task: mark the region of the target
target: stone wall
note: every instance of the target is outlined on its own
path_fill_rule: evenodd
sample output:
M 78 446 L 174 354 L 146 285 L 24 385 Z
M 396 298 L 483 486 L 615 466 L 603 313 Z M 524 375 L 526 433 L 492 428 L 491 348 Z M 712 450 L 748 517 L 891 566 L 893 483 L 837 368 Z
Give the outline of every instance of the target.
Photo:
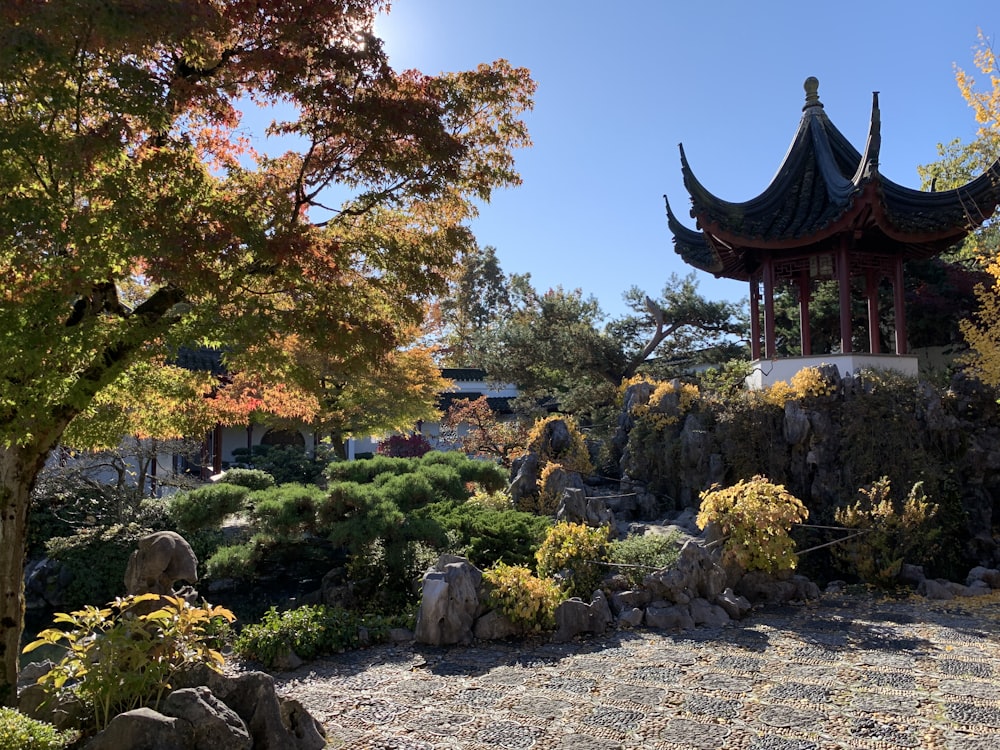
M 625 489 L 651 491 L 661 499 L 663 512 L 698 506 L 700 492 L 716 483 L 726 486 L 759 473 L 784 486 L 809 507 L 811 523 L 831 523 L 836 509 L 854 501 L 859 488 L 888 475 L 896 493 L 904 497 L 914 482 L 921 481 L 930 500 L 940 506 L 939 521 L 947 530 L 952 550 L 962 554 L 960 564 L 996 566 L 1000 557 L 992 532 L 1000 491 L 1000 416 L 995 392 L 976 382 L 957 377 L 947 389 L 885 373 L 867 373 L 841 378 L 834 367 L 821 369 L 825 393 L 793 396 L 782 405 L 776 394 L 747 393 L 724 400 L 702 397 L 680 410 L 681 402 L 671 393 L 650 404 L 653 389 L 644 382 L 631 387 L 626 394 L 615 440 Z

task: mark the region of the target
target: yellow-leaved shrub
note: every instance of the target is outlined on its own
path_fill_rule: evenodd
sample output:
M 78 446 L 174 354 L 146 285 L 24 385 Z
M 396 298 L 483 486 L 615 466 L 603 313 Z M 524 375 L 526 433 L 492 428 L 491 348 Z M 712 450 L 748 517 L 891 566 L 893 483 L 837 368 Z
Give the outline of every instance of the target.
M 536 554 L 538 574 L 543 577 L 552 577 L 568 571 L 568 576 L 564 579 L 563 588 L 569 596 L 577 596 L 589 602 L 592 594 L 598 588 L 607 570 L 603 564 L 608 562 L 608 527 L 592 528 L 585 524 L 560 522 L 551 527 Z
M 883 587 L 892 586 L 904 562 L 931 559 L 938 545 L 941 530 L 934 522 L 937 516 L 938 506 L 928 501 L 921 482 L 914 484 L 905 499 L 899 503 L 892 501 L 890 479 L 883 477 L 870 485 L 860 489 L 858 499 L 854 504 L 837 510 L 835 514 L 836 521 L 843 526 L 863 533 L 832 548 L 834 557 L 865 583 Z
M 563 592 L 554 579 L 537 577 L 526 567 L 498 563 L 492 568 L 484 571 L 483 576 L 488 586 L 489 604 L 498 608 L 513 622 L 528 631 L 539 631 L 554 628 L 554 610 L 562 600 Z
M 796 565 L 795 544 L 789 534 L 792 525 L 804 521 L 808 516 L 808 509 L 782 485 L 771 484 L 766 477 L 758 475 L 724 489 L 716 485 L 701 494 L 701 505 L 697 520 L 698 526 L 703 529 L 710 523 L 718 523 L 727 540 L 725 544 L 726 553 L 746 571 L 759 570 L 770 572 L 794 569 Z

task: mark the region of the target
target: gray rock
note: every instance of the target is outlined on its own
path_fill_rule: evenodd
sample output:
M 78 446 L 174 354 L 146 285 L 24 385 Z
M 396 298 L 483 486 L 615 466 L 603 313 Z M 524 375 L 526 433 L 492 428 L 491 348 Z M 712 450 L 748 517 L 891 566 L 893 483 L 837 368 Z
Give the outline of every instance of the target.
M 966 596 L 974 597 L 975 596 L 982 596 L 991 594 L 994 590 L 984 581 L 979 580 L 971 582 L 973 583 L 966 587 Z
M 555 615 L 557 630 L 552 639 L 556 642 L 566 642 L 579 635 L 588 633 L 599 634 L 603 633 L 614 621 L 607 599 L 602 592 L 596 591 L 590 604 L 576 597 L 564 601 L 556 608 Z
M 452 556 L 442 556 L 433 568 L 425 574 L 422 584 L 422 596 L 416 624 L 415 639 L 419 642 L 435 646 L 471 643 L 473 635 L 472 629 L 479 607 L 479 591 L 482 581 L 482 572 L 465 559 Z
M 18 674 L 17 683 L 18 689 L 36 684 L 40 678 L 49 672 L 55 665 L 51 660 L 47 659 L 41 662 L 32 662 L 22 667 Z
M 691 601 L 689 606 L 692 618 L 696 625 L 706 625 L 710 627 L 722 627 L 730 622 L 730 618 L 725 609 L 702 598 L 696 598 Z
M 538 455 L 534 453 L 527 453 L 514 461 L 511 468 L 511 475 L 510 492 L 514 507 L 517 507 L 523 498 L 533 496 L 538 493 L 538 484 L 541 469 Z
M 955 594 L 948 586 L 947 581 L 943 582 L 933 579 L 926 579 L 918 585 L 917 592 L 921 595 L 932 600 L 950 600 L 954 598 Z
M 732 589 L 727 587 L 716 599 L 716 604 L 722 608 L 732 620 L 740 620 L 751 608 L 751 604 L 745 597 L 735 594 Z
M 917 587 L 920 583 L 926 579 L 923 566 L 908 564 L 902 564 L 898 575 L 897 580 L 901 583 Z
M 610 604 L 613 612 L 618 613 L 629 609 L 645 607 L 651 600 L 651 595 L 649 591 L 645 590 L 628 590 L 615 592 L 611 596 Z
M 978 566 L 970 570 L 966 580 L 967 585 L 971 585 L 977 581 L 981 581 L 993 589 L 1000 588 L 1000 570 Z
M 78 699 L 69 695 L 64 695 L 57 698 L 50 698 L 41 685 L 35 684 L 26 686 L 19 691 L 17 708 L 24 714 L 34 719 L 50 723 L 60 730 L 78 726 L 81 718 L 85 715 L 86 710 L 82 702 Z
M 389 629 L 388 637 L 390 642 L 399 644 L 411 642 L 414 638 L 414 632 L 407 628 L 398 627 Z
M 300 703 L 277 697 L 273 678 L 264 672 L 249 672 L 233 676 L 218 674 L 204 665 L 199 665 L 179 676 L 176 681 L 178 688 L 205 686 L 243 720 L 253 741 L 253 750 L 322 750 L 326 744 L 324 731 L 321 725 L 302 708 Z
M 556 514 L 557 521 L 563 521 L 569 523 L 583 523 L 592 527 L 597 527 L 614 524 L 614 516 L 607 506 L 604 499 L 599 496 L 587 497 L 584 488 L 580 487 L 566 487 L 561 490 L 560 499 Z M 579 479 L 580 474 L 572 474 Z
M 618 627 L 637 627 L 642 625 L 645 613 L 643 609 L 637 607 L 626 609 L 621 610 L 617 618 L 617 623 Z
M 136 551 L 132 553 L 128 562 L 124 581 L 127 593 L 132 594 L 154 593 L 159 594 L 171 594 L 175 581 L 182 580 L 192 583 L 197 582 L 197 558 L 187 541 L 176 532 L 168 531 L 160 531 L 139 539 Z
M 160 713 L 168 717 L 174 717 L 188 723 L 191 728 L 191 750 L 217 750 L 221 748 L 236 750 L 251 750 L 252 742 L 248 729 L 240 717 L 205 686 L 180 689 L 171 692 L 159 707 Z M 188 732 L 184 729 L 183 734 L 188 737 Z
M 668 604 L 664 602 L 653 603 L 646 608 L 644 620 L 647 627 L 670 630 L 686 630 L 693 629 L 695 625 L 688 605 Z
M 304 662 L 292 649 L 289 649 L 277 655 L 274 660 L 273 665 L 274 669 L 280 672 L 292 671 L 300 667 Z
M 194 739 L 192 727 L 188 722 L 174 717 L 169 717 L 149 708 L 140 708 L 114 716 L 106 728 L 85 745 L 85 750 L 195 750 Z
M 577 597 L 573 597 L 560 603 L 555 610 L 555 617 L 557 630 L 552 639 L 556 642 L 567 642 L 578 635 L 590 632 L 590 605 Z
M 488 612 L 476 620 L 473 631 L 476 638 L 482 640 L 500 640 L 518 636 L 523 634 L 523 628 L 513 622 L 501 610 L 495 609 Z

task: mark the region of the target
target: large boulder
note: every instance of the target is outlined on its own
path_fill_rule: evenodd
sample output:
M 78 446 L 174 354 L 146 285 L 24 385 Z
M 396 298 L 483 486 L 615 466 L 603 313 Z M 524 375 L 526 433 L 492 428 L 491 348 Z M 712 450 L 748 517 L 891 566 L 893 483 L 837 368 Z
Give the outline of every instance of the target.
M 424 576 L 422 583 L 422 594 L 414 637 L 419 642 L 435 646 L 470 643 L 473 637 L 473 626 L 480 609 L 479 593 L 482 582 L 482 572 L 464 558 L 444 554 Z
M 131 595 L 150 593 L 165 595 L 172 593 L 176 581 L 183 580 L 193 584 L 197 581 L 197 558 L 187 541 L 175 532 L 162 530 L 139 539 L 137 550 L 130 556 L 124 580 L 127 593 Z
M 206 686 L 210 692 L 236 713 L 246 726 L 252 739 L 254 750 L 322 750 L 326 745 L 325 732 L 320 724 L 297 701 L 279 697 L 276 692 L 273 678 L 264 672 L 248 672 L 233 676 L 219 674 L 202 664 L 181 674 L 176 681 L 179 688 Z
M 607 599 L 600 590 L 594 592 L 592 599 L 589 604 L 576 597 L 561 602 L 555 611 L 557 630 L 553 638 L 554 642 L 566 642 L 581 634 L 602 634 L 614 621 Z
M 167 716 L 150 708 L 139 708 L 115 716 L 106 728 L 85 745 L 85 750 L 176 750 L 204 750 L 202 746 L 194 744 L 192 725 L 179 718 Z
M 603 498 L 599 496 L 587 497 L 583 487 L 567 487 L 562 490 L 556 516 L 557 521 L 571 523 L 582 523 L 595 528 L 607 525 L 614 525 L 614 518 L 612 513 L 607 507 Z M 572 473 L 577 479 L 580 474 Z

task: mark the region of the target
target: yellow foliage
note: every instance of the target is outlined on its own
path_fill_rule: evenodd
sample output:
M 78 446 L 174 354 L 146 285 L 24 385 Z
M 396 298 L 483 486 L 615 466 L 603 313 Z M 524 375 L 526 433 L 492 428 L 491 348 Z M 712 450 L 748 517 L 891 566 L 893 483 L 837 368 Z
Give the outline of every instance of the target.
M 566 469 L 562 464 L 557 462 L 550 462 L 543 467 L 540 478 L 539 505 L 537 512 L 544 515 L 554 515 L 557 510 L 562 491 L 565 484 L 564 480 Z
M 788 400 L 796 398 L 796 391 L 785 381 L 777 381 L 761 391 L 761 397 L 766 403 L 771 404 L 783 409 Z
M 552 578 L 537 578 L 528 568 L 497 563 L 492 569 L 484 571 L 483 576 L 489 588 L 489 600 L 492 605 L 499 608 L 511 621 L 529 630 L 536 631 L 553 628 L 554 624 L 554 611 L 563 598 L 562 590 Z
M 697 385 L 675 381 L 653 381 L 643 378 L 637 380 L 633 378 L 628 384 L 646 382 L 653 386 L 653 390 L 647 403 L 635 405 L 630 412 L 635 419 L 645 419 L 658 431 L 678 423 L 685 414 L 689 412 L 701 395 Z
M 791 387 L 796 397 L 800 398 L 815 397 L 821 397 L 835 395 L 837 388 L 835 384 L 824 378 L 820 370 L 815 367 L 805 367 L 798 372 L 791 378 Z
M 593 470 L 589 455 L 583 436 L 578 427 L 576 422 L 571 416 L 563 415 L 552 415 L 546 418 L 536 421 L 528 436 L 527 452 L 533 452 L 539 455 L 540 466 L 550 462 L 558 462 L 568 471 L 578 472 L 582 474 L 590 474 Z M 547 424 L 560 420 L 566 423 L 572 441 L 568 449 L 558 452 L 553 452 L 544 440 Z
M 717 485 L 701 494 L 701 507 L 696 521 L 703 530 L 709 523 L 718 523 L 727 539 L 726 552 L 745 570 L 761 570 L 773 572 L 795 568 L 794 542 L 789 535 L 791 526 L 808 518 L 808 511 L 802 502 L 789 493 L 783 485 L 775 485 L 759 474 L 748 481 L 741 481 L 725 490 Z
M 865 532 L 862 536 L 851 539 L 833 548 L 834 557 L 847 565 L 866 583 L 883 586 L 891 585 L 897 576 L 903 563 L 917 555 L 924 559 L 932 555 L 941 532 L 939 528 L 932 528 L 931 523 L 937 514 L 938 506 L 927 501 L 920 482 L 914 484 L 905 500 L 898 505 L 892 500 L 890 481 L 886 476 L 860 490 L 857 503 L 837 510 L 835 516 L 837 522 L 845 527 Z
M 593 592 L 598 586 L 606 571 L 601 564 L 608 561 L 608 527 L 592 528 L 585 524 L 560 522 L 551 528 L 536 555 L 539 576 L 550 577 L 568 570 L 570 574 L 565 587 L 570 596 L 579 596 L 589 602 Z

